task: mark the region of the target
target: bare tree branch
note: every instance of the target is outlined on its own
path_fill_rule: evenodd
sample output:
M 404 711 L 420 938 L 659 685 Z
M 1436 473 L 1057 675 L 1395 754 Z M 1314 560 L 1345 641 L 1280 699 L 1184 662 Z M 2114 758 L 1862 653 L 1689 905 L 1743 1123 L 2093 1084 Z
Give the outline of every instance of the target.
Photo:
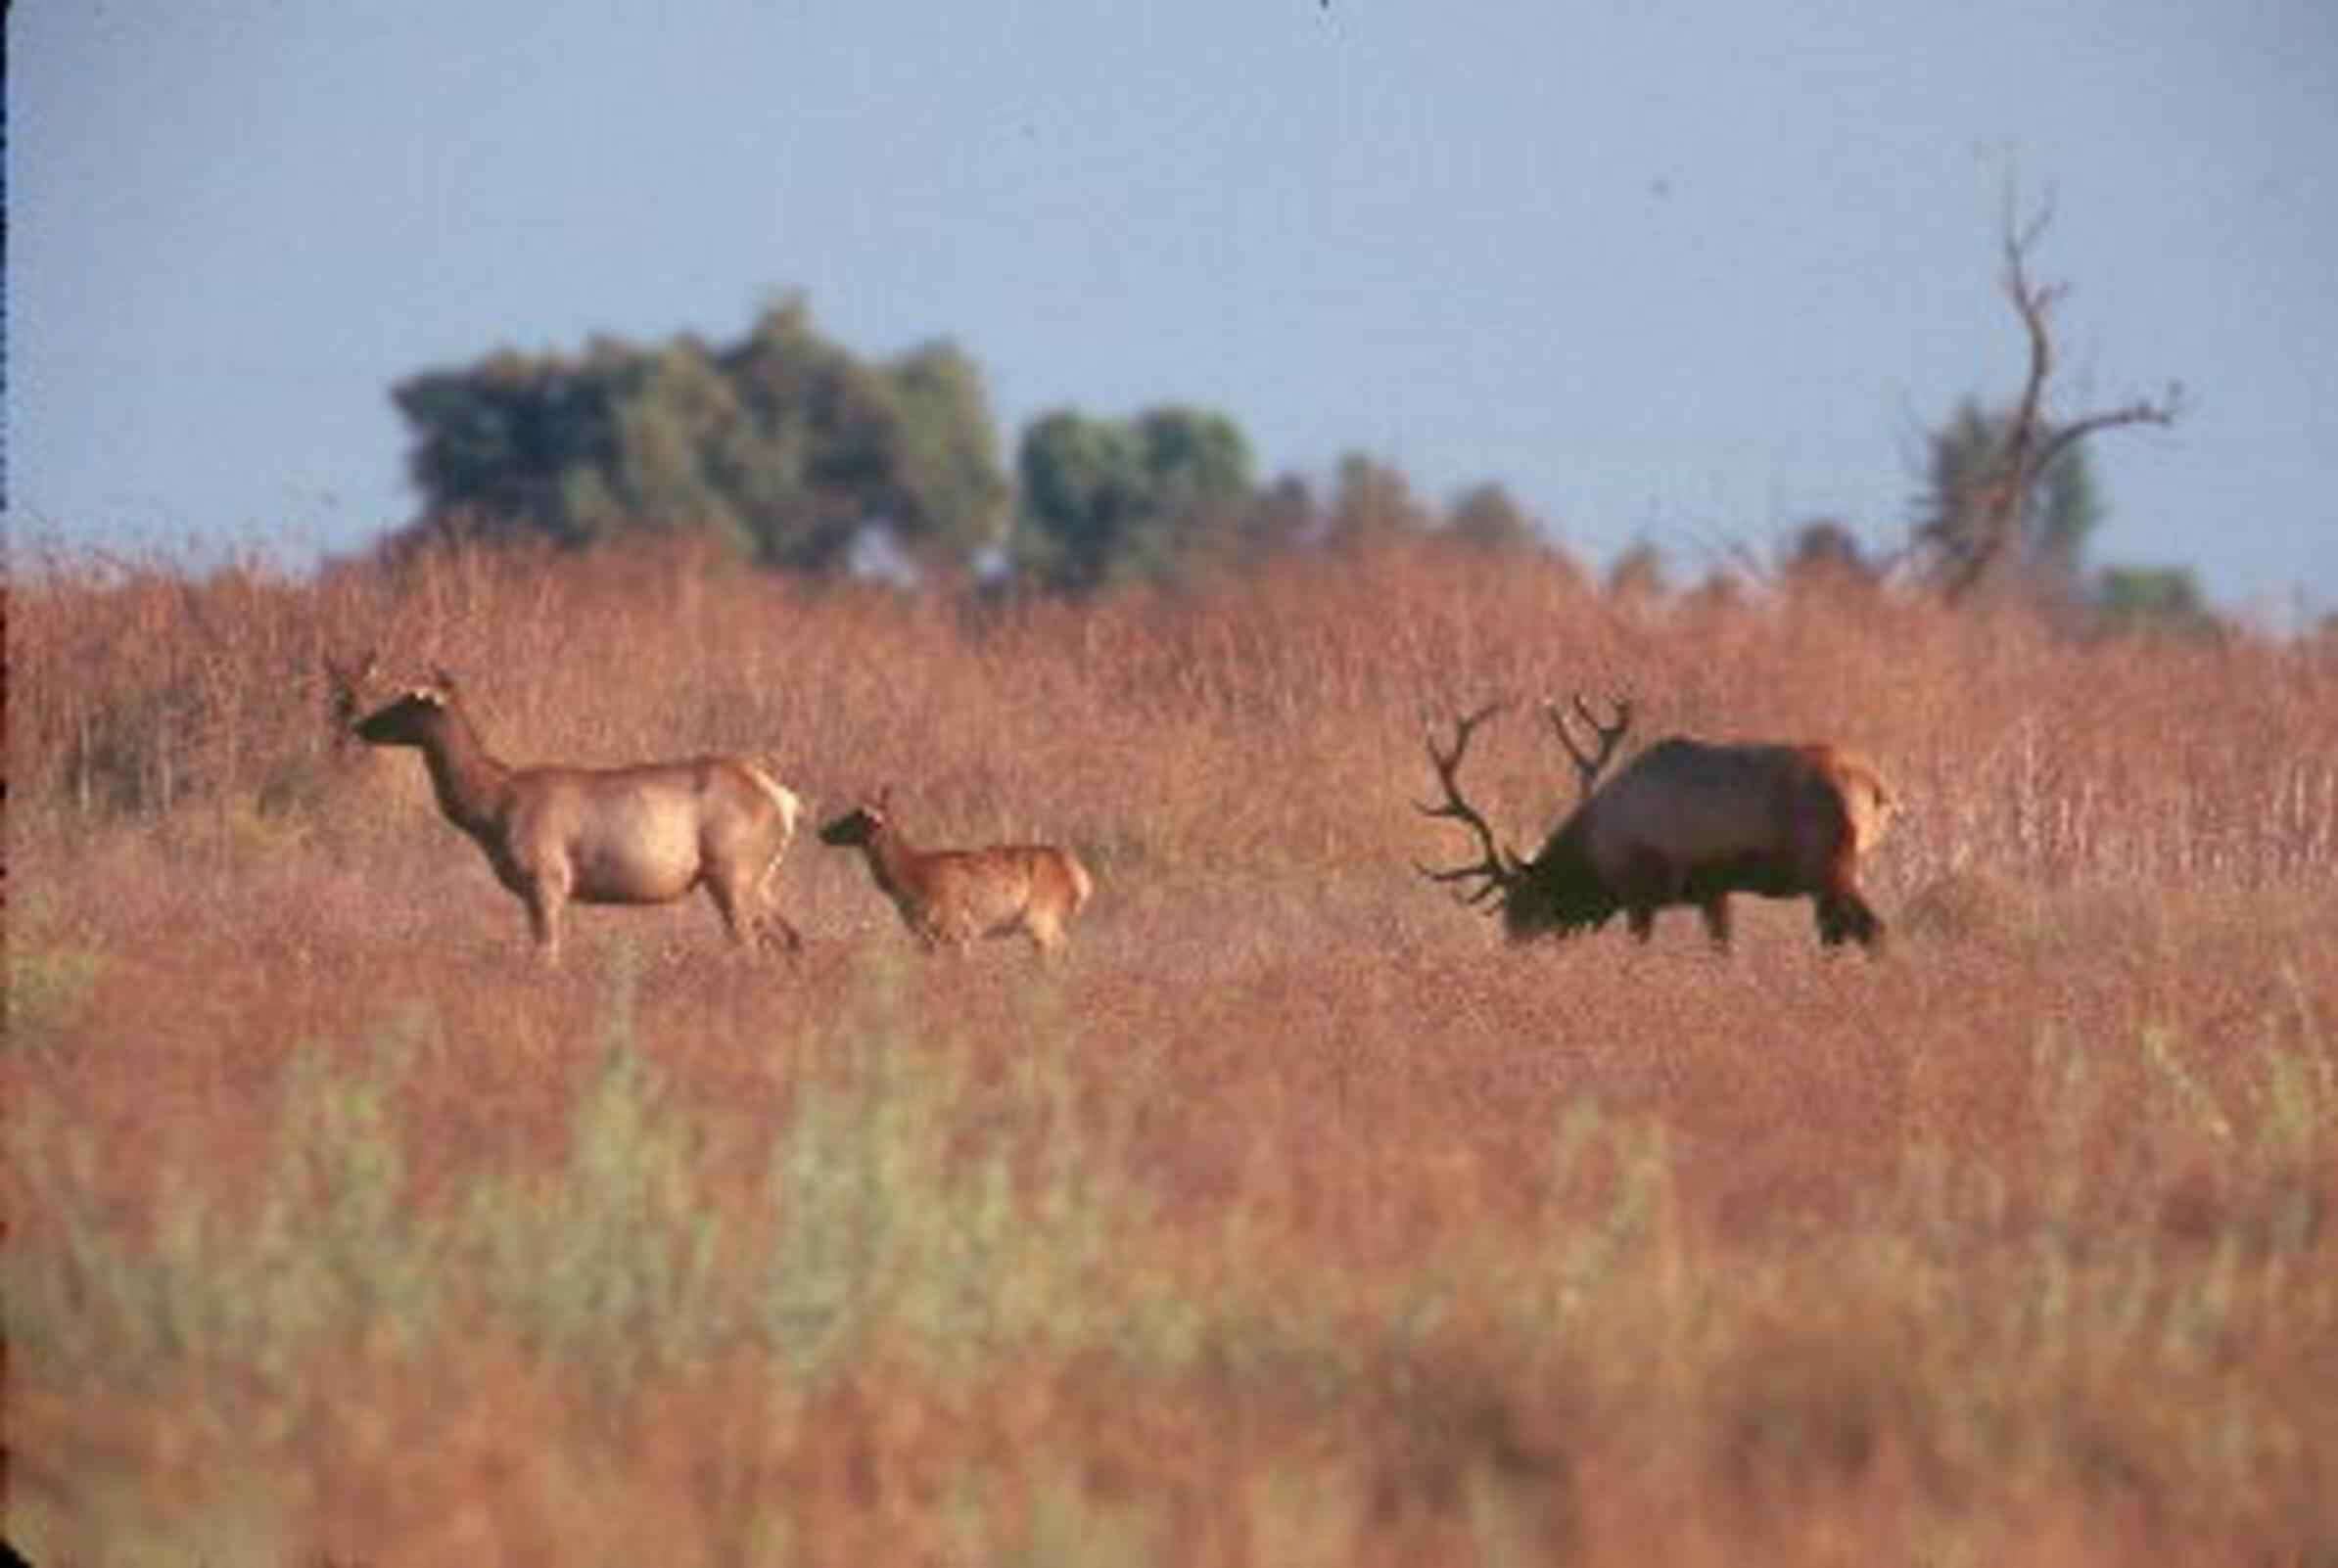
M 2054 208 L 2050 195 L 2025 223 L 2018 219 L 2016 194 L 2008 181 L 2004 220 L 2004 289 L 2021 320 L 2030 346 L 2029 364 L 2021 395 L 2007 419 L 1990 468 L 1932 530 L 1932 543 L 1947 558 L 1939 569 L 1945 597 L 1956 602 L 1977 586 L 2013 544 L 2026 536 L 2028 509 L 2039 477 L 2075 443 L 2102 430 L 2139 424 L 2172 425 L 2183 407 L 2181 384 L 2174 383 L 2161 400 L 2141 399 L 2118 409 L 2097 411 L 2056 424 L 2045 413 L 2045 394 L 2056 364 L 2050 319 L 2053 308 L 2070 292 L 2066 283 L 2038 284 L 2029 275 L 2028 255 L 2051 224 Z
M 2123 408 L 2087 415 L 2057 428 L 2037 452 L 2034 470 L 2043 473 L 2068 446 L 2101 430 L 2138 424 L 2171 427 L 2184 411 L 2184 395 L 2181 382 L 2172 383 L 2167 392 L 2159 400 L 2140 399 Z

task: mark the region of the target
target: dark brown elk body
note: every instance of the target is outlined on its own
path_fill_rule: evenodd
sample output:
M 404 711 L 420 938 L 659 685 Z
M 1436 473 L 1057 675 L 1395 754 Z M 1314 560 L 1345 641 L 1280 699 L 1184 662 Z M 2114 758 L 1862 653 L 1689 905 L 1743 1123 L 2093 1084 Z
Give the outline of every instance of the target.
M 801 802 L 758 761 L 721 755 L 621 767 L 509 766 L 490 754 L 463 709 L 452 678 L 440 670 L 430 684 L 409 688 L 353 724 L 354 733 L 370 745 L 421 750 L 442 813 L 480 846 L 499 883 L 523 899 L 540 953 L 557 960 L 562 913 L 569 902 L 640 905 L 673 902 L 703 886 L 736 943 L 764 937 L 767 922 L 791 951 L 802 945 L 796 930 L 772 907 L 772 882 L 802 813 Z M 354 713 L 356 681 L 330 666 L 340 711 Z
M 1499 848 L 1482 818 L 1461 796 L 1454 777 L 1471 732 L 1493 709 L 1464 718 L 1450 751 L 1429 750 L 1447 792 L 1447 803 L 1423 811 L 1463 821 L 1478 833 L 1486 853 L 1482 862 L 1429 875 L 1443 882 L 1477 881 L 1469 901 L 1498 899 L 1506 931 L 1515 941 L 1599 928 L 1620 910 L 1641 940 L 1649 938 L 1658 909 L 1695 905 L 1717 946 L 1729 944 L 1731 894 L 1812 899 L 1821 943 L 1878 945 L 1885 928 L 1856 884 L 1859 861 L 1881 841 L 1895 806 L 1891 792 L 1871 762 L 1830 745 L 1716 744 L 1676 736 L 1651 746 L 1604 785 L 1592 785 L 1629 724 L 1629 705 L 1619 705 L 1615 722 L 1600 725 L 1578 697 L 1574 709 L 1600 738 L 1594 754 L 1577 749 L 1555 706 L 1549 715 L 1584 781 L 1584 799 L 1528 859 Z
M 1034 844 L 1002 845 L 978 850 L 922 851 L 909 844 L 891 818 L 888 790 L 822 826 L 818 836 L 827 846 L 861 848 L 878 889 L 894 903 L 908 929 L 930 950 L 964 951 L 976 938 L 1024 934 L 1043 954 L 1060 952 L 1068 942 L 1068 925 L 1091 898 L 1094 880 L 1079 859 L 1065 849 Z

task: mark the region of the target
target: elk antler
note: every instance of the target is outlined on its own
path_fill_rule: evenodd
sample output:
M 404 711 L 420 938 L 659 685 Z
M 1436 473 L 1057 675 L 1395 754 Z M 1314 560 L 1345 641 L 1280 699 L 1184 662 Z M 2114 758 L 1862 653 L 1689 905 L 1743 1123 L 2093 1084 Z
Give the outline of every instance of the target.
M 1590 755 L 1577 746 L 1566 720 L 1566 715 L 1555 701 L 1545 702 L 1544 709 L 1549 721 L 1575 763 L 1583 793 L 1587 798 L 1598 774 L 1608 763 L 1631 723 L 1632 706 L 1630 699 L 1620 696 L 1611 699 L 1615 714 L 1613 723 L 1603 725 L 1594 715 L 1579 691 L 1571 698 L 1573 712 L 1598 739 L 1598 749 Z
M 1413 803 L 1423 815 L 1460 821 L 1475 834 L 1481 849 L 1481 859 L 1458 867 L 1435 869 L 1415 862 L 1415 869 L 1427 879 L 1443 884 L 1478 881 L 1477 887 L 1455 890 L 1456 901 L 1478 905 L 1509 889 L 1520 875 L 1517 855 L 1500 845 L 1482 814 L 1469 804 L 1458 788 L 1457 771 L 1475 727 L 1507 705 L 1499 699 L 1458 719 L 1451 749 L 1440 751 L 1431 732 L 1425 734 L 1425 746 L 1444 790 L 1445 802 L 1435 805 Z

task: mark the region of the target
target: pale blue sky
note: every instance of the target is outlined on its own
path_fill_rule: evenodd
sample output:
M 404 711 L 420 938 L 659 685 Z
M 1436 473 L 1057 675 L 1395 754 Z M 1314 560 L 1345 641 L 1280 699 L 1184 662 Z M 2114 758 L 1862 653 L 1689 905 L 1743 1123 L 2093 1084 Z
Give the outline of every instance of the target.
M 2063 412 L 2127 401 L 2182 379 L 2192 407 L 2174 432 L 2112 433 L 2093 448 L 2111 506 L 2096 559 L 2192 563 L 2221 602 L 2338 604 L 2338 12 L 2324 0 L 1816 0 L 1761 5 L 1599 0 L 995 0 L 977 5 L 301 0 L 26 0 L 9 9 L 11 528 L 102 541 L 283 540 L 302 553 L 356 545 L 413 512 L 391 382 L 502 347 L 578 350 L 589 335 L 737 337 L 765 301 L 801 289 L 820 328 L 868 355 L 949 336 L 985 367 L 1006 453 L 1025 421 L 1057 405 L 1114 416 L 1172 399 L 1224 409 L 1247 431 L 1264 471 L 1322 475 L 1351 447 L 1398 464 L 1430 498 L 1494 478 L 1594 562 L 1644 536 L 1695 568 L 1730 539 L 1765 548 L 1810 514 L 1840 514 L 1879 544 L 1904 536 L 1919 433 L 1968 393 L 2010 396 L 2026 350 L 1996 280 L 2003 171 L 2059 201 L 2034 271 L 2076 286 L 2061 311 Z

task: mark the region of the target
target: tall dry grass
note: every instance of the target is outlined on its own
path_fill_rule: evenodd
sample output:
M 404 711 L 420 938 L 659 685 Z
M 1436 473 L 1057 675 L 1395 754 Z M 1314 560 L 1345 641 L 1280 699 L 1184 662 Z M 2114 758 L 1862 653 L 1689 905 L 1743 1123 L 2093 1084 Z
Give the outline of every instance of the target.
M 1201 594 L 982 607 L 876 586 L 814 590 L 678 556 L 444 556 L 314 578 L 60 558 L 20 572 L 9 604 L 9 1033 L 5 1050 L 8 1530 L 40 1560 L 1244 1563 L 2324 1560 L 2337 1556 L 2338 650 L 2325 644 L 2067 642 L 2033 624 L 1867 595 L 1611 599 L 1563 566 L 1421 550 L 1299 564 Z M 766 750 L 819 803 L 889 781 L 924 842 L 1044 836 L 1077 847 L 1100 888 L 1059 971 L 1001 945 L 962 964 L 917 959 L 851 856 L 800 844 L 780 894 L 813 948 L 792 968 L 730 955 L 707 907 L 579 912 L 560 973 L 533 964 L 519 908 L 435 812 L 413 758 L 339 747 L 326 725 L 319 659 L 376 645 L 392 667 L 454 669 L 505 758 L 607 762 L 713 749 Z M 1831 737 L 1874 755 L 1913 803 L 1869 878 L 1896 944 L 1877 964 L 1819 952 L 1803 906 L 1747 907 L 1735 956 L 1713 959 L 1690 919 L 1517 953 L 1411 871 L 1458 849 L 1422 817 L 1424 715 L 1575 688 L 1633 690 L 1651 732 Z M 1551 741 L 1520 715 L 1484 733 L 1471 778 L 1521 842 L 1566 803 Z

